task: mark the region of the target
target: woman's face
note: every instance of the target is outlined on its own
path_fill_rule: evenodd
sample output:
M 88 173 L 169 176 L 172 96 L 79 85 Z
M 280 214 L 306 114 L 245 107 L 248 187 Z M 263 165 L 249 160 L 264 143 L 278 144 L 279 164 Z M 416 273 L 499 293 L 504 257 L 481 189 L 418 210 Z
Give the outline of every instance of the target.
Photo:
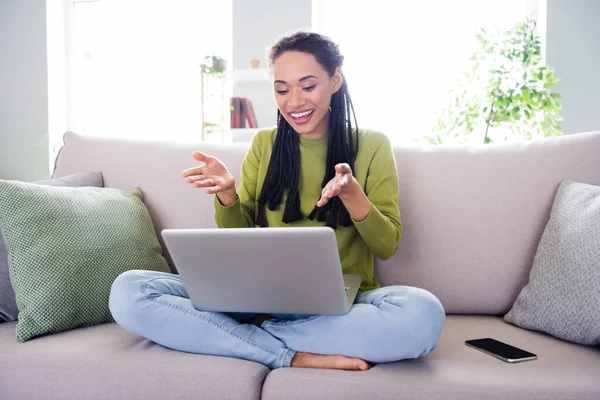
M 273 66 L 274 88 L 274 94 L 280 112 L 292 127 L 302 136 L 308 138 L 324 137 L 327 133 L 329 120 L 329 107 L 332 95 L 341 87 L 342 81 L 341 72 L 339 68 L 335 72 L 334 76 L 330 77 L 325 69 L 320 65 L 312 54 L 295 51 L 287 51 L 279 56 L 274 62 Z

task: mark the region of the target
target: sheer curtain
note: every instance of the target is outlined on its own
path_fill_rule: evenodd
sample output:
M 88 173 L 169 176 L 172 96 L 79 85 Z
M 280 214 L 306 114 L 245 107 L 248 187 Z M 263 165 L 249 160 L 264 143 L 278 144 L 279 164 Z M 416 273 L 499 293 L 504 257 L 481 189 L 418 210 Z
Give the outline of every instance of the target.
M 437 121 L 438 111 L 446 105 L 448 92 L 476 48 L 475 32 L 477 28 L 494 25 L 499 28 L 504 29 L 524 20 L 527 15 L 527 0 L 397 0 L 342 1 L 334 0 L 313 0 L 313 29 L 329 36 L 340 45 L 340 49 L 345 58 L 344 71 L 356 110 L 359 127 L 377 129 L 387 134 L 396 142 L 408 142 L 413 138 L 427 134 Z
M 201 82 L 199 66 L 207 55 L 216 55 L 231 61 L 232 41 L 232 24 L 231 1 L 185 0 L 118 0 L 78 1 L 74 0 L 72 6 L 71 45 L 71 69 L 68 79 L 70 90 L 70 128 L 88 134 L 153 139 L 167 138 L 171 140 L 200 140 L 201 130 Z

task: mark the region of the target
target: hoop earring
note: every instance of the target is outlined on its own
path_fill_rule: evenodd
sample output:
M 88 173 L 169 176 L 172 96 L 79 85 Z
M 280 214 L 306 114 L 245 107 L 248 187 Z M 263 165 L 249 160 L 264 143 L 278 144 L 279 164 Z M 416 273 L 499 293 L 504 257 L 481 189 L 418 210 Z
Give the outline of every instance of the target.
M 330 105 L 329 108 L 329 112 L 332 112 L 332 109 Z

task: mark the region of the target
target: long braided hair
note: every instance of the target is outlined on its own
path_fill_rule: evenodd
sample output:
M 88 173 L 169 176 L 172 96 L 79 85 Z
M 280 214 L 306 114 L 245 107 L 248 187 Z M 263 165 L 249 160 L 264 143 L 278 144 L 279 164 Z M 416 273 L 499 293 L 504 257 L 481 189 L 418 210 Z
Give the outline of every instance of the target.
M 277 132 L 264 184 L 258 199 L 258 211 L 255 224 L 262 227 L 268 226 L 265 213 L 265 205 L 272 211 L 276 210 L 281 203 L 284 193 L 288 193 L 282 220 L 285 224 L 305 218 L 300 209 L 299 183 L 300 179 L 300 147 L 299 135 L 277 110 Z M 339 90 L 331 96 L 330 107 L 327 157 L 324 177 L 322 183 L 322 189 L 335 175 L 335 165 L 339 163 L 347 163 L 355 174 L 354 164 L 358 150 L 358 128 L 355 114 L 345 78 L 342 75 L 342 84 Z M 320 65 L 325 69 L 330 77 L 334 75 L 337 68 L 342 66 L 344 57 L 340 54 L 338 46 L 328 37 L 313 32 L 299 32 L 279 40 L 271 49 L 269 59 L 271 67 L 279 56 L 288 51 L 297 51 L 312 54 Z M 326 226 L 336 229 L 338 225 L 351 226 L 352 222 L 349 214 L 339 197 L 334 197 L 321 207 L 316 206 L 309 215 L 308 219 L 326 222 Z

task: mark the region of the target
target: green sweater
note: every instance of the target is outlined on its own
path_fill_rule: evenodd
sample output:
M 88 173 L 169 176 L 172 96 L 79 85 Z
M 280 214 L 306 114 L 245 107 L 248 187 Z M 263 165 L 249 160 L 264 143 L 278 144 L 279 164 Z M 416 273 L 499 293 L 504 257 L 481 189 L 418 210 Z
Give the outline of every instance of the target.
M 342 268 L 344 274 L 362 274 L 364 278 L 360 288 L 364 291 L 381 287 L 374 275 L 374 256 L 387 260 L 396 252 L 401 238 L 402 228 L 398 203 L 398 179 L 396 165 L 390 142 L 386 136 L 380 133 L 371 131 L 360 131 L 359 150 L 355 164 L 355 177 L 371 202 L 373 207 L 366 219 L 349 227 L 337 226 L 336 236 Z M 276 134 L 276 129 L 260 130 L 255 136 L 242 164 L 242 174 L 237 192 L 239 198 L 230 206 L 223 206 L 215 195 L 215 221 L 220 228 L 234 228 L 255 227 L 255 217 L 258 207 L 258 199 L 266 174 Z M 282 222 L 285 196 L 278 210 L 272 211 L 265 207 L 268 227 L 291 227 L 324 226 L 325 222 L 310 220 L 307 217 L 319 199 L 322 191 L 321 185 L 325 171 L 328 138 L 308 139 L 300 137 L 301 163 L 300 188 L 301 209 L 305 219 L 287 224 Z

